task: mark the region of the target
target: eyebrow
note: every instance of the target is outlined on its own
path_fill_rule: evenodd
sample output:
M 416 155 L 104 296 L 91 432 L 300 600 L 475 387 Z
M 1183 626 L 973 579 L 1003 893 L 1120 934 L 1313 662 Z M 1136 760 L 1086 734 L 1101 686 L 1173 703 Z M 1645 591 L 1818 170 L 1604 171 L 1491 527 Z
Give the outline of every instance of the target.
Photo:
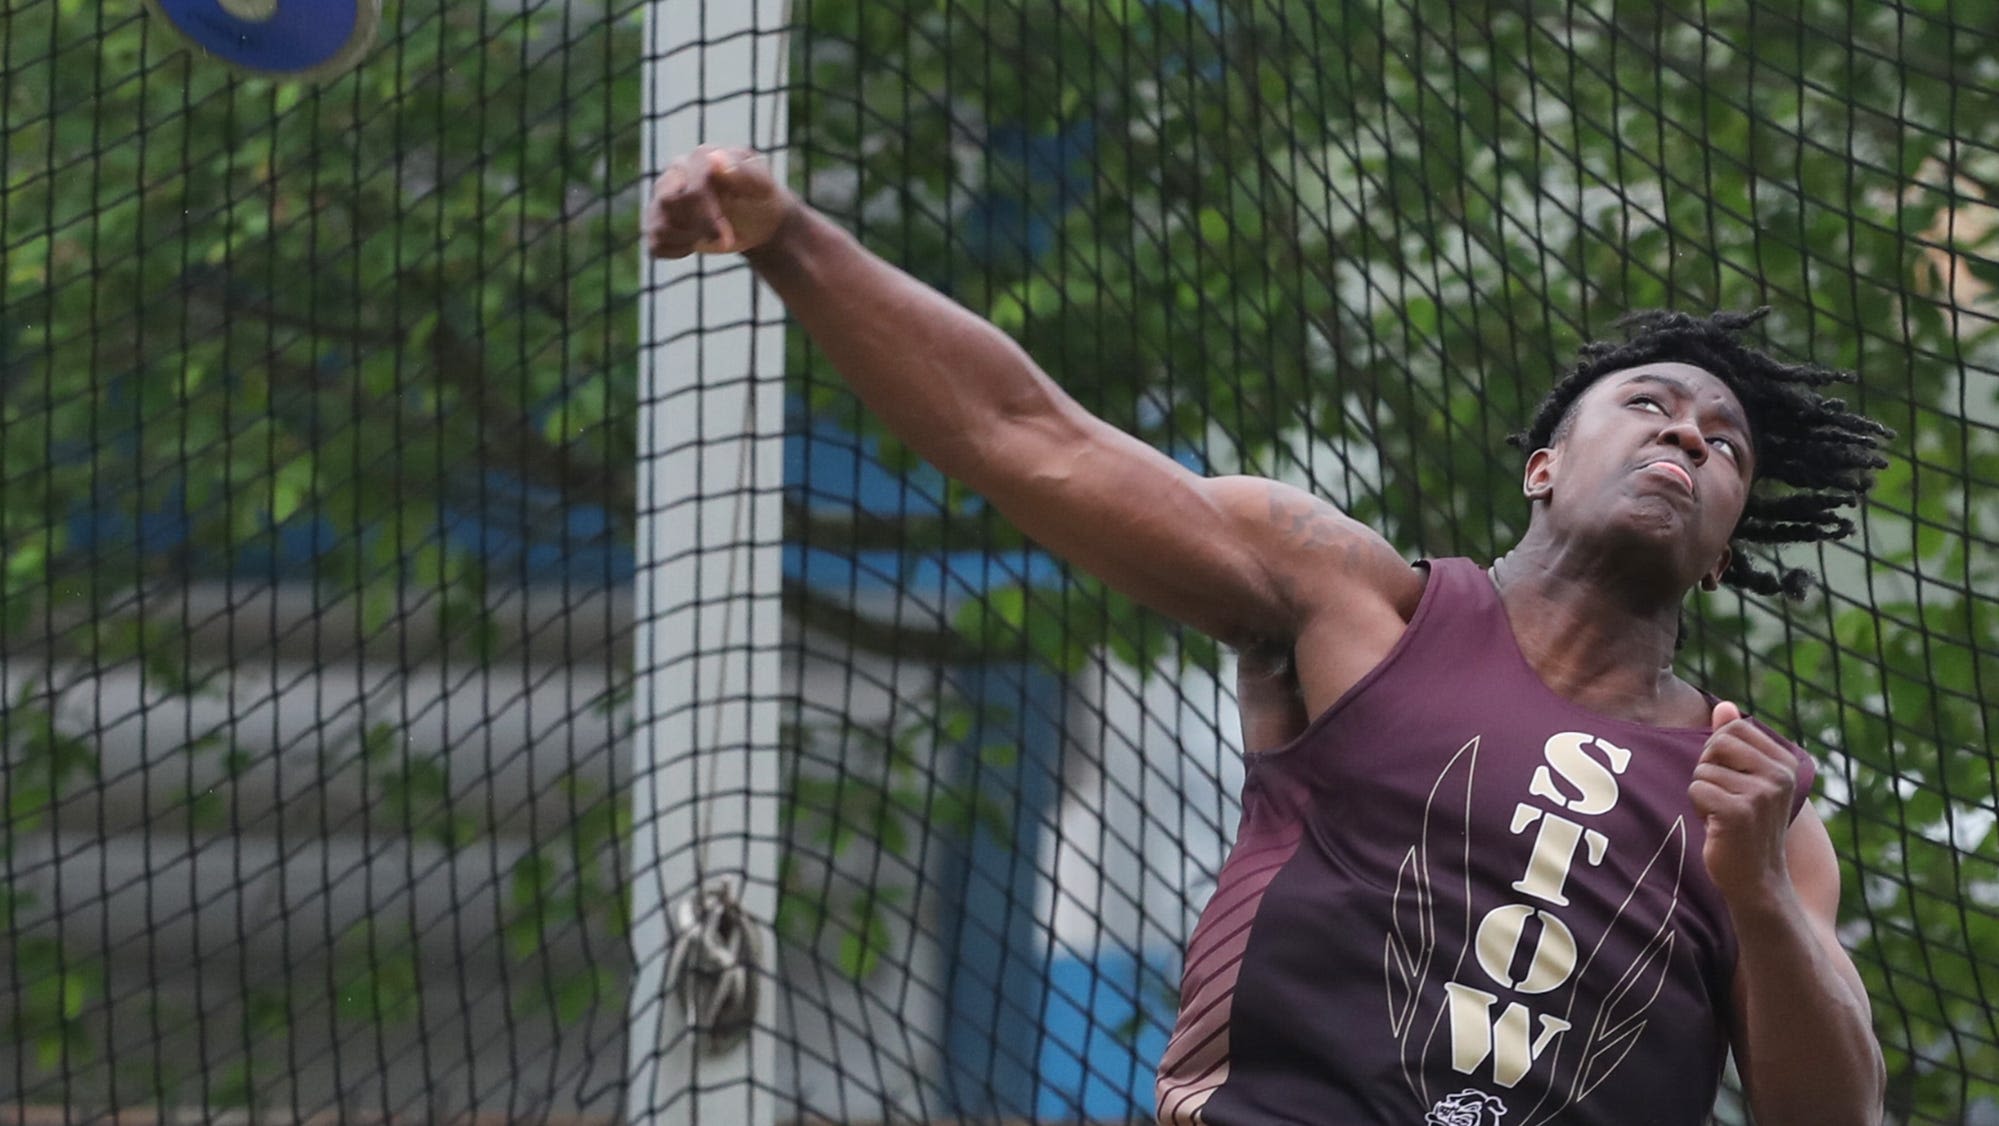
M 1640 372 L 1626 378 L 1625 387 L 1640 383 L 1656 384 L 1670 389 L 1685 398 L 1692 398 L 1694 393 L 1689 383 L 1674 377 L 1654 372 Z M 1745 417 L 1732 405 L 1724 403 L 1717 408 L 1724 420 L 1747 437 L 1753 433 Z

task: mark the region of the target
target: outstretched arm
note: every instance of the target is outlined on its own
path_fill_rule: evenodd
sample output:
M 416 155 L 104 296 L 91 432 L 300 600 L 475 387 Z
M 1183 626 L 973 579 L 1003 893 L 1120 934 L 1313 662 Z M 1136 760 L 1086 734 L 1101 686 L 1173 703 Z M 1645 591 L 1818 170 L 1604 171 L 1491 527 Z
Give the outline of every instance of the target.
M 1714 730 L 1689 794 L 1707 820 L 1706 863 L 1729 906 L 1740 946 L 1733 988 L 1734 1050 L 1752 1110 L 1759 1125 L 1876 1126 L 1882 1120 L 1885 1072 L 1863 983 L 1835 933 L 1840 874 L 1825 826 L 1809 804 L 1791 819 L 1797 768 L 1791 752 L 1724 702 L 1715 709 Z
M 647 218 L 648 246 L 657 257 L 677 257 L 696 252 L 742 252 L 882 425 L 937 468 L 983 495 L 1029 537 L 1136 600 L 1234 646 L 1290 639 L 1317 610 L 1323 583 L 1299 580 L 1338 573 L 1395 584 L 1409 583 L 1407 565 L 1372 531 L 1296 489 L 1248 478 L 1204 478 L 1084 410 L 1001 331 L 878 257 L 775 183 L 762 162 L 746 151 L 703 149 L 678 162 L 660 177 Z

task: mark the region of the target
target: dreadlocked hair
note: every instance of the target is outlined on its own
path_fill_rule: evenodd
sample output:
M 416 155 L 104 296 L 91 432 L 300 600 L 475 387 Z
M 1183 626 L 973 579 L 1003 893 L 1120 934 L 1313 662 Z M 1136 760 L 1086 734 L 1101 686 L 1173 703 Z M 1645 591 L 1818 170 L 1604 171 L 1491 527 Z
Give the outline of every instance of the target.
M 1817 390 L 1829 384 L 1854 381 L 1854 375 L 1806 363 L 1785 363 L 1744 344 L 1738 336 L 1770 311 L 1765 307 L 1747 313 L 1719 312 L 1703 317 L 1668 311 L 1642 311 L 1619 320 L 1626 340 L 1590 342 L 1581 347 L 1576 363 L 1547 393 L 1527 430 L 1508 439 L 1514 446 L 1530 451 L 1553 445 L 1566 431 L 1572 406 L 1595 381 L 1610 373 L 1656 362 L 1680 362 L 1700 367 L 1722 380 L 1738 398 L 1750 422 L 1757 475 L 1730 544 L 1733 555 L 1721 581 L 1752 593 L 1802 599 L 1817 579 L 1803 568 L 1775 569 L 1755 561 L 1742 545 L 1798 544 L 1840 540 L 1855 531 L 1853 521 L 1836 510 L 1856 504 L 1888 462 L 1881 450 L 1893 431 Z M 1790 487 L 1788 492 L 1773 492 L 1770 481 Z

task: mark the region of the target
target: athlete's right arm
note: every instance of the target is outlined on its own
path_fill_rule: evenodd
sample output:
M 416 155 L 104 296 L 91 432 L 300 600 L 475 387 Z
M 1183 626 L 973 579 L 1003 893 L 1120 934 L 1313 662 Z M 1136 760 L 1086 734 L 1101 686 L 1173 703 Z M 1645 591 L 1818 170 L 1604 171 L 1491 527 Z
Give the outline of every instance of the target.
M 1376 533 L 1301 490 L 1258 478 L 1204 478 L 1080 407 L 1003 332 L 872 254 L 775 182 L 762 162 L 747 152 L 702 149 L 680 160 L 660 177 L 645 220 L 649 250 L 660 258 L 699 252 L 742 252 L 882 424 L 935 467 L 983 495 L 1033 540 L 1131 598 L 1226 643 L 1241 646 L 1288 642 L 1337 603 L 1407 586 L 1409 567 Z

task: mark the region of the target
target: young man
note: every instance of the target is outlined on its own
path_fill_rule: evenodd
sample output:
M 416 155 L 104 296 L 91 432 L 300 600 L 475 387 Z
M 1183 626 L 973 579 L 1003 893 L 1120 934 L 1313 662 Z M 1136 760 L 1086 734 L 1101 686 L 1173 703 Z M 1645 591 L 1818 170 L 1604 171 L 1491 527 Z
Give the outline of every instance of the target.
M 653 255 L 742 252 L 884 425 L 940 469 L 981 492 L 1031 538 L 1130 596 L 1239 650 L 1248 767 L 1241 832 L 1189 948 L 1179 1021 L 1160 1068 L 1161 1122 L 1488 1125 L 1703 1123 L 1732 1046 L 1760 1126 L 1879 1122 L 1884 1072 L 1862 983 L 1834 934 L 1839 875 L 1827 834 L 1808 803 L 1811 762 L 1785 740 L 1677 677 L 1672 670 L 1682 599 L 1694 585 L 1799 593 L 1806 576 L 1769 574 L 1734 545 L 1835 539 L 1852 529 L 1835 511 L 1869 487 L 1886 431 L 1813 390 L 1833 373 L 1778 363 L 1736 342 L 1749 317 L 1648 316 L 1626 343 L 1593 345 L 1550 395 L 1526 437 L 1530 529 L 1490 570 L 1456 559 L 1408 565 L 1380 536 L 1316 497 L 1267 479 L 1201 477 L 1081 409 L 1001 332 L 871 254 L 776 183 L 752 153 L 700 149 L 660 176 L 645 221 Z

